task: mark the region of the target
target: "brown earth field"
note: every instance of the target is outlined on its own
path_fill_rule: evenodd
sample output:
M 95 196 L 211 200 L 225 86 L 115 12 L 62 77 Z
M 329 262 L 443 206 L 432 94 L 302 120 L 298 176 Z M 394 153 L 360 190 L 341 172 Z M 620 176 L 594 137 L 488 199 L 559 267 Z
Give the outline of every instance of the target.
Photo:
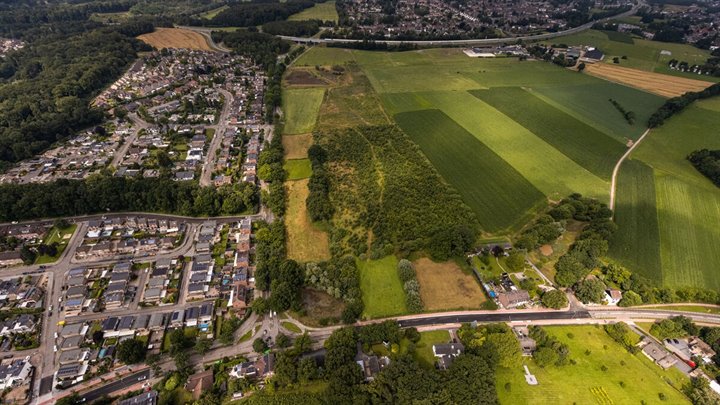
M 667 75 L 658 73 L 650 72 L 609 64 L 601 63 L 595 64 L 587 64 L 585 70 L 589 74 L 609 81 L 633 87 L 668 98 L 679 96 L 690 91 L 700 91 L 714 84 L 710 82 Z
M 311 86 L 324 85 L 328 84 L 325 81 L 306 70 L 298 69 L 292 69 L 292 71 L 286 75 L 285 80 L 288 85 L 299 86 Z
M 464 273 L 457 263 L 452 261 L 437 263 L 427 258 L 422 258 L 414 262 L 418 282 L 420 283 L 420 293 L 426 310 L 434 311 L 438 310 L 471 309 L 480 308 L 486 298 L 478 282 L 469 274 Z
M 202 35 L 196 32 L 190 30 L 175 28 L 156 28 L 154 32 L 147 34 L 139 35 L 139 39 L 158 49 L 167 48 L 182 48 L 199 50 L 212 51 L 212 49 Z
M 287 236 L 287 252 L 288 258 L 301 262 L 318 261 L 328 260 L 330 257 L 328 236 L 327 233 L 319 229 L 313 224 L 308 215 L 305 203 L 309 193 L 308 186 L 309 179 L 303 179 L 301 180 L 289 181 L 285 183 L 288 198 L 286 218 Z
M 301 134 L 299 135 L 282 135 L 282 142 L 285 153 L 285 159 L 302 159 L 307 158 L 307 154 L 309 147 L 313 144 L 312 134 Z
M 335 298 L 324 292 L 309 288 L 304 288 L 301 293 L 304 312 L 303 314 L 296 313 L 292 313 L 292 316 L 304 324 L 310 326 L 318 327 L 322 326 L 319 321 L 324 318 L 329 319 L 339 319 L 345 307 L 345 303 L 340 299 Z

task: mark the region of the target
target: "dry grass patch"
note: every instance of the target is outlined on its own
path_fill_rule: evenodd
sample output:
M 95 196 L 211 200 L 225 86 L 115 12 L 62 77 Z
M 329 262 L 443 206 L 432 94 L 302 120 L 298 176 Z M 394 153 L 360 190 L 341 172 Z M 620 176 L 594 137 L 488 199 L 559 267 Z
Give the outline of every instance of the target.
M 305 203 L 309 193 L 308 186 L 309 179 L 301 179 L 303 180 L 289 181 L 286 184 L 288 200 L 286 219 L 287 235 L 287 248 L 288 258 L 301 262 L 318 261 L 326 260 L 330 258 L 328 235 L 313 224 L 308 215 Z
M 294 68 L 285 76 L 285 81 L 287 85 L 296 86 L 320 86 L 328 84 L 326 81 L 320 78 L 315 75 L 310 71 L 303 69 Z
M 189 30 L 177 28 L 156 28 L 154 32 L 147 34 L 139 35 L 139 39 L 158 49 L 167 48 L 182 48 L 199 50 L 212 51 L 204 36 L 196 32 Z
M 301 135 L 283 135 L 282 142 L 285 153 L 285 159 L 302 159 L 307 158 L 307 153 L 309 148 L 313 142 L 312 134 L 303 134 Z
M 322 291 L 309 288 L 304 288 L 301 292 L 303 307 L 302 313 L 292 313 L 293 317 L 305 325 L 316 327 L 323 326 L 323 323 L 327 323 L 332 324 L 337 322 L 341 316 L 346 304 L 340 299 L 335 298 Z M 331 322 L 322 322 L 323 319 Z
M 585 71 L 594 76 L 613 82 L 633 87 L 665 97 L 672 97 L 679 96 L 689 91 L 700 91 L 713 84 L 710 82 L 644 71 L 611 64 L 597 63 L 599 64 L 587 64 Z
M 426 309 L 431 311 L 440 310 L 463 309 L 479 309 L 486 298 L 479 285 L 472 275 L 464 273 L 457 263 L 452 261 L 437 263 L 427 258 L 422 258 L 414 262 L 422 299 Z

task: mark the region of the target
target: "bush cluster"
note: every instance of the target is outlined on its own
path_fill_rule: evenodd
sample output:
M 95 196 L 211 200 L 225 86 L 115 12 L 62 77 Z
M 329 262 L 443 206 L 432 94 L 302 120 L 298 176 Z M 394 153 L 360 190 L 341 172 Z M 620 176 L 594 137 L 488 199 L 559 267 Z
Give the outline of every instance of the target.
M 413 265 L 408 259 L 401 259 L 398 264 L 397 268 L 399 277 L 403 286 L 406 298 L 406 305 L 409 311 L 414 312 L 421 312 L 423 309 L 423 303 L 420 294 L 420 285 L 416 278 L 416 273 Z

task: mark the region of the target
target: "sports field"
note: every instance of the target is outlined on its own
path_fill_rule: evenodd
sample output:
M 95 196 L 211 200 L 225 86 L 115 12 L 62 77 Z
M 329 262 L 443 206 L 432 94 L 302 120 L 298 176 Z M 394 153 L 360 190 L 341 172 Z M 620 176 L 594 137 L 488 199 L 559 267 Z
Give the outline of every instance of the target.
M 463 272 L 461 268 L 453 261 L 437 263 L 427 258 L 422 258 L 414 262 L 417 279 L 420 284 L 420 291 L 425 309 L 430 311 L 464 309 L 478 309 L 486 298 L 479 284 L 471 274 Z
M 189 30 L 177 28 L 162 28 L 158 27 L 151 33 L 141 35 L 137 38 L 158 49 L 167 48 L 182 48 L 199 50 L 212 51 L 204 36 L 196 32 Z
M 288 258 L 301 262 L 316 261 L 326 260 L 330 258 L 328 234 L 313 224 L 308 215 L 305 202 L 309 193 L 308 188 L 308 179 L 289 181 L 285 183 L 287 194 L 287 210 L 285 218 L 287 233 L 287 250 Z
M 691 78 L 672 76 L 665 74 L 644 71 L 612 64 L 596 63 L 598 64 L 587 64 L 585 71 L 594 76 L 650 92 L 667 98 L 678 96 L 691 91 L 698 92 L 708 87 L 714 83 Z M 701 80 L 704 76 L 698 76 Z
M 358 266 L 360 270 L 360 280 L 363 302 L 365 306 L 363 313 L 363 317 L 370 318 L 379 318 L 396 315 L 403 314 L 407 312 L 405 301 L 405 296 L 401 282 L 396 268 L 398 261 L 395 256 L 388 256 L 382 259 L 374 260 L 358 261 Z
M 327 1 L 323 3 L 317 3 L 313 6 L 289 17 L 288 20 L 293 21 L 314 20 L 330 21 L 337 22 L 338 16 L 335 4 L 335 1 Z
M 652 168 L 654 180 L 655 202 L 659 236 L 659 250 L 663 284 L 671 286 L 691 286 L 720 289 L 720 281 L 717 277 L 717 265 L 720 261 L 720 235 L 716 226 L 720 221 L 720 190 L 709 180 L 698 172 L 685 158 L 691 152 L 701 148 L 720 149 L 720 141 L 716 130 L 720 125 L 720 116 L 715 110 L 717 99 L 697 102 L 669 120 L 661 127 L 650 132 L 645 141 L 633 152 L 632 157 Z M 621 227 L 617 239 L 635 241 L 648 237 L 646 225 Z M 625 216 L 634 217 L 633 221 L 639 221 L 637 212 L 622 203 L 624 196 L 618 193 L 617 215 L 619 220 Z M 644 181 L 640 180 L 634 193 L 644 195 L 643 200 L 647 201 L 653 199 Z M 628 171 L 623 165 L 619 180 L 621 187 L 626 178 L 635 175 L 632 165 Z M 627 257 L 632 252 L 620 252 L 614 247 L 610 253 L 622 262 L 627 262 Z M 645 273 L 641 266 L 644 261 L 632 270 Z M 645 205 L 650 211 L 653 205 Z M 644 250 L 641 257 L 646 257 Z
M 292 89 L 285 89 L 282 96 L 283 110 L 285 118 L 284 134 L 301 134 L 311 132 L 315 125 L 323 98 L 325 91 L 323 88 L 296 88 Z
M 570 347 L 570 358 L 577 363 L 559 367 L 551 365 L 544 368 L 537 367 L 532 359 L 526 359 L 525 363 L 538 380 L 538 385 L 532 386 L 528 385 L 523 377 L 524 371 L 521 366 L 514 369 L 498 368 L 496 373 L 497 391 L 501 404 L 530 404 L 534 405 L 579 404 L 657 404 L 661 403 L 676 404 L 688 404 L 689 400 L 680 392 L 681 386 L 690 382 L 681 372 L 673 368 L 664 371 L 645 357 L 642 353 L 632 355 L 607 335 L 603 329 L 597 326 L 547 326 L 546 331 Z M 664 395 L 665 401 L 660 400 L 660 393 Z

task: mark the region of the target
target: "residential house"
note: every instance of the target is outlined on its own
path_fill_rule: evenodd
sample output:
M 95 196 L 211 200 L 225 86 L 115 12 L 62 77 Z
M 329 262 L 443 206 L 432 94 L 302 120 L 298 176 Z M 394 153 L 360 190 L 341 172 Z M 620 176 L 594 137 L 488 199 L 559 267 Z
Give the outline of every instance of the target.
M 17 386 L 22 385 L 30 375 L 33 367 L 30 363 L 28 356 L 24 359 L 17 359 L 8 364 L 0 365 L 0 390 L 5 390 L 5 389 Z
M 213 368 L 209 368 L 211 369 L 202 372 L 191 375 L 185 385 L 186 390 L 192 393 L 193 398 L 197 401 L 201 396 L 205 392 L 212 388 L 214 383 Z
M 458 356 L 464 352 L 464 346 L 460 343 L 450 343 L 448 344 L 436 344 L 432 347 L 434 356 L 438 358 L 437 363 L 438 368 L 443 369 L 448 369 L 453 362 L 454 358 Z
M 523 305 L 530 303 L 530 297 L 528 292 L 524 290 L 511 290 L 513 291 L 502 292 L 498 294 L 498 300 L 502 307 L 507 309 L 516 308 Z
M 139 395 L 120 401 L 118 405 L 156 405 L 158 401 L 158 392 L 154 390 L 150 390 L 152 391 L 144 392 Z

